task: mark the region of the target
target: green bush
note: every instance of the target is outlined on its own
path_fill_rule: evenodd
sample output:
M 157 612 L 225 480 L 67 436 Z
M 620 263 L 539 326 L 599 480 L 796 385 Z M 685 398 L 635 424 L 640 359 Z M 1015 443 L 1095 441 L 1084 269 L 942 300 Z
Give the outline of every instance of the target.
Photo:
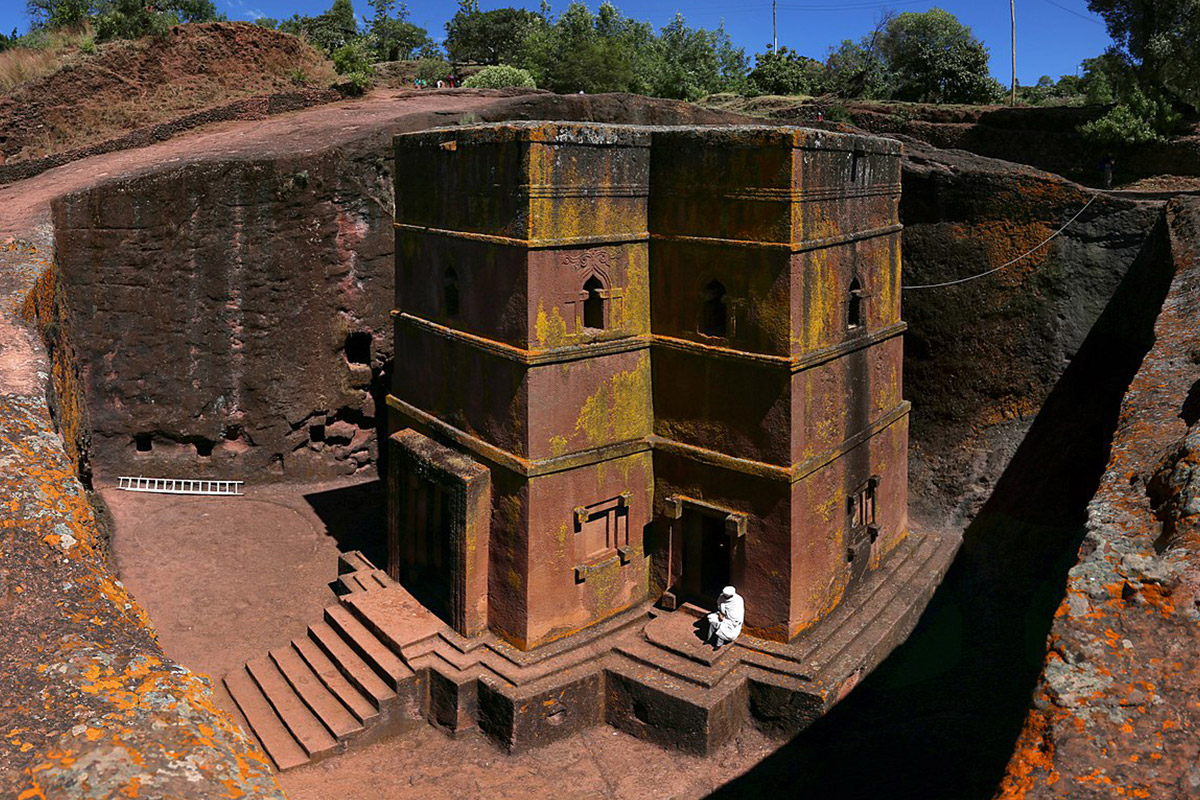
M 374 69 L 368 59 L 365 48 L 356 42 L 339 46 L 332 54 L 332 61 L 336 72 L 340 75 L 347 75 L 351 73 L 363 73 L 370 77 Z
M 426 57 L 418 60 L 415 69 L 415 77 L 432 85 L 448 76 L 452 69 L 448 62 L 440 58 Z
M 90 36 L 85 36 L 78 42 L 78 49 L 85 54 L 93 54 L 96 50 L 96 46 L 94 37 L 89 35 Z
M 343 86 L 348 94 L 361 95 L 367 91 L 372 85 L 372 74 L 361 71 L 352 71 L 342 75 L 345 79 Z
M 1161 96 L 1151 96 L 1139 89 L 1135 88 L 1103 116 L 1098 119 L 1080 126 L 1078 131 L 1084 138 L 1096 143 L 1109 145 L 1136 144 L 1163 141 L 1171 134 L 1181 117 L 1168 100 Z
M 530 73 L 526 70 L 507 65 L 488 66 L 466 79 L 462 86 L 469 88 L 500 89 L 515 87 L 537 88 L 534 80 Z
M 852 118 L 848 110 L 844 105 L 836 104 L 828 107 L 825 112 L 824 116 L 827 121 L 842 123 L 852 123 Z

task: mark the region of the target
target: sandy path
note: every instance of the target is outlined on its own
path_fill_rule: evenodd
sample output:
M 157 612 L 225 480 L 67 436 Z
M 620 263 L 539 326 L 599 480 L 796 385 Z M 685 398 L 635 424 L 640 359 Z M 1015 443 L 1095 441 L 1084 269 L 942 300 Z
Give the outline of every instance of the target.
M 159 168 L 166 164 L 218 159 L 256 158 L 282 154 L 298 154 L 328 146 L 331 141 L 355 130 L 381 126 L 409 115 L 421 113 L 445 113 L 449 122 L 470 111 L 503 100 L 495 94 L 482 94 L 467 90 L 418 92 L 407 90 L 377 90 L 361 98 L 274 116 L 262 120 L 221 122 L 151 146 L 93 156 L 59 167 L 29 179 L 0 188 L 0 242 L 10 237 L 28 238 L 35 229 L 50 222 L 49 205 L 54 197 L 104 182 Z

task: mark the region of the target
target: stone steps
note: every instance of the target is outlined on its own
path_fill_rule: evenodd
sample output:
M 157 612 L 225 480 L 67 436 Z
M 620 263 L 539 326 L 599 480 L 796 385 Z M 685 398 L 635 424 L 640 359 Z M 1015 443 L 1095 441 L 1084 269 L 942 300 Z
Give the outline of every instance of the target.
M 892 590 L 873 597 L 863 610 L 863 624 L 849 626 L 851 630 L 828 640 L 813 654 L 812 659 L 821 665 L 817 679 L 827 682 L 836 681 L 860 668 L 872 669 L 876 663 L 864 664 L 864 654 L 869 652 L 876 661 L 883 660 L 877 642 L 890 637 L 896 645 L 907 637 L 937 585 L 926 576 L 933 569 L 943 571 L 957 550 L 957 542 L 929 536 L 923 540 L 911 556 L 896 571 L 890 585 Z M 926 602 L 914 602 L 921 595 Z
M 736 657 L 722 659 L 710 667 L 642 638 L 635 638 L 626 641 L 616 648 L 617 653 L 638 664 L 655 668 L 665 673 L 700 687 L 709 688 L 715 687 L 739 663 Z
M 279 770 L 294 768 L 345 749 L 351 740 L 376 738 L 369 733 L 386 727 L 400 715 L 400 691 L 411 690 L 416 676 L 389 648 L 340 605 L 325 609 L 324 620 L 309 627 L 307 635 L 252 661 L 223 678 L 227 689 L 252 730 Z M 383 588 L 387 583 L 377 580 L 361 591 Z M 348 574 L 372 576 L 373 568 Z
M 283 770 L 309 763 L 309 757 L 300 744 L 290 733 L 244 667 L 224 677 L 224 684 L 255 735 L 278 769 Z

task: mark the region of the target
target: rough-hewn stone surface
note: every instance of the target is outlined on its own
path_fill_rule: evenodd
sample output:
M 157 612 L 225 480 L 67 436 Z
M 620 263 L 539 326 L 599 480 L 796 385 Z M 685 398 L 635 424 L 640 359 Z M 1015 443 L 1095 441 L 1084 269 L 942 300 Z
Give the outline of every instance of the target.
M 111 472 L 326 477 L 359 473 L 376 461 L 376 435 L 391 365 L 390 313 L 394 287 L 390 136 L 462 121 L 469 108 L 481 119 L 574 119 L 644 123 L 701 124 L 739 119 L 683 104 L 622 95 L 570 96 L 465 91 L 458 109 L 372 119 L 334 131 L 319 143 L 305 136 L 206 155 L 102 183 L 56 203 L 55 230 L 64 289 L 91 422 L 94 458 Z
M 990 495 L 997 480 L 1049 394 L 1147 242 L 1162 205 L 1099 195 L 1074 223 L 1048 245 L 1000 273 L 953 287 L 904 290 L 904 315 L 910 326 L 905 338 L 905 396 L 913 402 L 911 492 L 913 513 L 920 517 L 950 516 L 954 521 L 968 522 Z M 958 151 L 941 151 L 918 144 L 907 144 L 902 199 L 904 285 L 933 284 L 978 274 L 1007 262 L 1043 242 L 1084 207 L 1093 194 L 1082 187 L 1051 174 Z
M 1003 789 L 1005 798 L 1200 797 L 1200 741 L 1196 734 L 1200 721 L 1200 648 L 1196 646 L 1197 602 L 1200 581 L 1195 534 L 1197 515 L 1194 474 L 1197 468 L 1196 386 L 1200 385 L 1200 336 L 1196 323 L 1200 310 L 1200 201 L 1179 199 L 1168 205 L 1167 217 L 1173 266 L 1169 288 L 1154 330 L 1154 342 L 1124 397 L 1108 464 L 1099 488 L 1088 509 L 1087 531 L 1077 564 L 1070 571 L 1065 598 L 1055 616 L 1042 678 Z
M 107 567 L 102 529 L 52 421 L 44 389 L 53 365 L 33 331 L 19 321 L 17 310 L 37 311 L 37 303 L 27 299 L 51 264 L 49 241 L 10 243 L 0 248 L 0 496 L 4 499 L 0 527 L 0 671 L 5 685 L 0 697 L 0 795 L 27 799 L 117 797 L 236 797 L 249 795 L 281 798 L 264 755 L 213 701 L 210 681 L 164 658 L 146 615 Z

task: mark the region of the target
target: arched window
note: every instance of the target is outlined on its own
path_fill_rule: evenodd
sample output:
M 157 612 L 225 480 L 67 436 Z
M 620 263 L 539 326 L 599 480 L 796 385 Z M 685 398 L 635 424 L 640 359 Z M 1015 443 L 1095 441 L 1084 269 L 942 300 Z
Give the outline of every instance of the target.
M 726 290 L 722 283 L 714 279 L 704 287 L 700 319 L 699 332 L 706 335 L 718 337 L 723 337 L 727 335 L 727 321 Z
M 849 300 L 847 318 L 847 326 L 850 328 L 856 328 L 861 327 L 864 323 L 864 318 L 863 299 L 865 294 L 863 291 L 861 283 L 857 277 L 854 277 L 851 282 L 849 292 Z
M 585 328 L 601 329 L 605 328 L 604 315 L 604 299 L 601 293 L 603 285 L 599 278 L 593 275 L 583 284 L 583 290 L 587 295 L 583 303 L 583 324 Z
M 455 270 L 451 267 L 446 269 L 443 282 L 443 311 L 446 316 L 450 317 L 454 317 L 458 316 L 460 303 L 459 297 L 458 276 Z

